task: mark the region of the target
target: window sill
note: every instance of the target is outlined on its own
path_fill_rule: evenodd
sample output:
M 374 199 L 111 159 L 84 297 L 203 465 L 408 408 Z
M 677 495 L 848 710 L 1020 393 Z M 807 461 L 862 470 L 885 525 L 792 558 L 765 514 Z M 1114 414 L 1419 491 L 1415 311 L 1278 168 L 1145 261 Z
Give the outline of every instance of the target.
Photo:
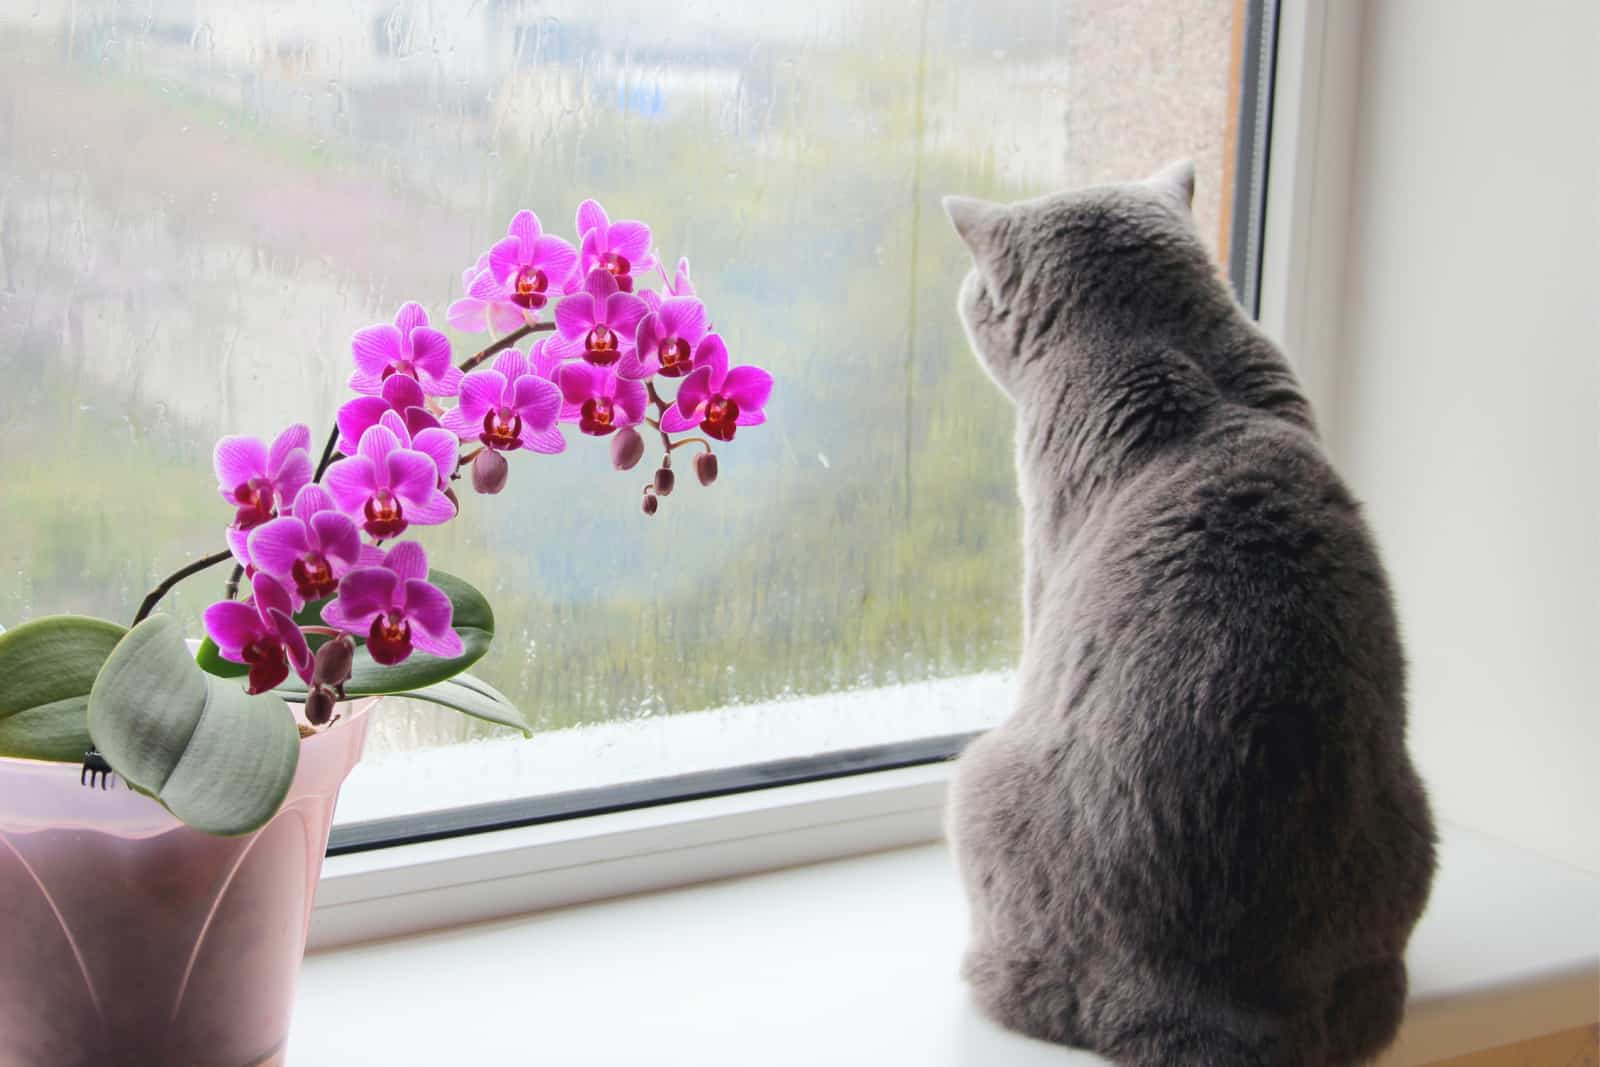
M 922 845 L 663 893 L 637 895 L 639 879 L 599 858 L 608 835 L 588 836 L 590 861 L 542 871 L 547 881 L 524 884 L 530 908 L 559 902 L 577 881 L 593 880 L 627 898 L 312 955 L 303 972 L 288 1061 L 300 1065 L 364 1062 L 399 1064 L 519 1062 L 718 1065 L 775 1063 L 975 1065 L 1096 1064 L 1104 1061 L 1003 1033 L 975 1013 L 956 974 L 966 925 L 964 902 L 943 846 Z M 1600 920 L 1593 911 L 1600 880 L 1464 831 L 1445 829 L 1439 884 L 1410 951 L 1413 998 L 1401 1040 L 1382 1062 L 1387 1067 L 1422 1064 L 1594 1023 L 1600 1016 Z M 900 800 L 864 817 L 911 835 L 937 810 L 939 767 L 895 772 Z M 709 847 L 677 820 L 660 837 L 658 854 Z M 838 797 L 815 796 L 783 810 L 844 815 L 852 805 Z M 851 820 L 838 818 L 816 838 L 849 836 Z M 619 835 L 656 833 L 641 824 L 617 829 Z

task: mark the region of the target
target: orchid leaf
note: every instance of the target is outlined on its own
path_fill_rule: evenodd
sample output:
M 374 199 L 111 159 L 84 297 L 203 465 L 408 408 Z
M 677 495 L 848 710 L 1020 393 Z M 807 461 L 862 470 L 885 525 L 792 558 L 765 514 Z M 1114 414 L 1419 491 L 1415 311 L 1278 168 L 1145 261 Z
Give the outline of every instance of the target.
M 87 710 L 90 691 L 98 672 L 126 630 L 117 624 L 81 616 L 52 616 L 29 622 L 0 634 L 0 756 L 74 763 L 81 761 L 91 745 Z
M 127 633 L 115 647 L 95 680 L 88 699 L 88 726 L 97 748 L 127 783 L 159 799 L 174 815 L 193 828 L 220 835 L 238 835 L 260 828 L 277 812 L 294 778 L 301 743 L 296 723 L 282 699 L 274 694 L 249 695 L 235 683 L 204 674 L 188 652 L 177 623 L 165 615 L 153 615 Z
M 444 706 L 492 723 L 518 730 L 525 736 L 531 736 L 532 732 L 516 707 L 505 695 L 471 674 L 461 673 L 441 682 L 405 693 L 404 698 L 421 700 Z
M 347 696 L 404 694 L 442 682 L 466 670 L 487 652 L 494 635 L 493 611 L 484 595 L 463 579 L 433 568 L 427 579 L 442 590 L 452 603 L 452 625 L 464 644 L 462 655 L 446 658 L 415 652 L 402 663 L 386 667 L 373 660 L 363 647 L 358 647 L 351 679 L 344 685 Z M 195 659 L 206 672 L 219 677 L 239 677 L 248 672 L 246 666 L 223 659 L 214 643 L 207 637 Z M 307 605 L 295 618 L 303 626 L 322 624 L 321 610 L 326 600 Z M 282 690 L 291 694 L 305 691 L 305 685 L 292 675 Z M 359 646 L 364 645 L 364 635 L 355 634 Z M 310 642 L 315 649 L 321 642 L 315 637 Z M 506 725 L 522 728 L 521 720 Z M 470 714 L 478 714 L 466 708 L 456 707 Z

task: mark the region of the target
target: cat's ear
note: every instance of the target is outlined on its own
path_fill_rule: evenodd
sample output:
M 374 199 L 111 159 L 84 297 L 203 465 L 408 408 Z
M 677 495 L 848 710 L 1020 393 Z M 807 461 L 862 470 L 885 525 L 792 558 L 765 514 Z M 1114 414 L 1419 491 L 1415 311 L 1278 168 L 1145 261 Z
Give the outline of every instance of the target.
M 976 259 L 984 258 L 992 246 L 992 236 L 999 222 L 1005 217 L 1007 209 L 1004 205 L 980 199 L 957 195 L 946 195 L 941 202 L 957 233 Z
M 1177 200 L 1185 209 L 1192 209 L 1193 198 L 1195 187 L 1195 168 L 1192 160 L 1185 159 L 1170 164 L 1146 180 L 1146 184 Z

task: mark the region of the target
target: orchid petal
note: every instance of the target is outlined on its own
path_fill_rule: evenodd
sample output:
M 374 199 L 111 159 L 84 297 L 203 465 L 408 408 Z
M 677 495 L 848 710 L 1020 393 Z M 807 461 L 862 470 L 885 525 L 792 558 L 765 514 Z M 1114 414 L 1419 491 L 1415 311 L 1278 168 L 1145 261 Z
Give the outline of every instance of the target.
M 689 431 L 697 427 L 701 420 L 698 413 L 687 415 L 681 413 L 677 406 L 667 408 L 661 418 L 661 428 L 668 433 L 677 433 Z
M 602 268 L 594 268 L 588 272 L 583 284 L 583 291 L 591 298 L 596 314 L 606 306 L 607 299 L 619 292 L 618 282 L 610 272 Z
M 268 452 L 267 447 L 259 438 L 235 435 L 221 437 L 215 446 L 213 458 L 214 469 L 225 497 L 232 501 L 232 490 L 254 478 L 266 476 Z
M 402 338 L 412 336 L 414 330 L 420 327 L 428 327 L 429 320 L 425 310 L 421 305 L 415 302 L 407 302 L 398 309 L 394 318 L 394 325 L 399 331 Z
M 353 517 L 362 515 L 364 507 L 379 488 L 377 468 L 370 458 L 358 455 L 332 463 L 325 473 L 323 482 L 342 512 Z
M 641 353 L 650 351 L 640 344 L 636 350 L 623 355 L 615 368 L 619 378 L 630 380 L 641 380 L 651 377 L 660 371 L 659 358 L 653 354 L 642 358 Z
M 516 213 L 507 228 L 508 235 L 518 241 L 520 261 L 525 264 L 534 262 L 535 245 L 542 233 L 542 229 L 539 219 L 531 210 L 523 209 Z
M 694 368 L 711 367 L 709 388 L 714 391 L 720 386 L 727 372 L 729 358 L 725 342 L 719 334 L 713 332 L 706 335 L 695 348 L 693 360 Z
M 292 599 L 290 594 L 276 578 L 265 573 L 259 572 L 251 578 L 252 595 L 257 612 L 265 620 L 267 610 L 274 609 L 292 613 Z
M 361 436 L 369 427 L 376 425 L 384 412 L 393 408 L 382 396 L 360 396 L 342 405 L 335 416 L 340 433 L 338 449 L 347 455 L 354 454 Z M 397 375 L 390 377 L 390 381 L 412 381 L 408 377 Z
M 383 565 L 393 572 L 400 580 L 417 579 L 425 579 L 428 573 L 428 565 L 425 549 L 416 541 L 404 541 L 396 544 L 386 552 Z
M 562 338 L 569 340 L 579 340 L 596 322 L 597 307 L 594 297 L 588 293 L 580 293 L 565 298 L 556 306 L 555 321 Z
M 718 391 L 724 396 L 734 401 L 741 410 L 760 410 L 766 406 L 773 387 L 773 378 L 768 372 L 757 366 L 747 365 L 734 368 L 728 372 Z
M 419 432 L 412 444 L 413 449 L 430 457 L 437 471 L 439 482 L 447 482 L 456 471 L 459 464 L 459 451 L 457 435 L 449 430 L 441 428 L 428 428 Z
M 282 431 L 275 439 L 270 447 L 267 462 L 267 470 L 269 474 L 274 474 L 295 450 L 310 450 L 310 430 L 305 424 L 294 424 Z
M 691 346 L 697 345 L 704 337 L 708 328 L 708 317 L 704 304 L 694 297 L 674 297 L 663 301 L 660 313 L 662 334 L 681 338 Z
M 567 242 L 559 238 L 547 236 L 539 239 L 535 246 L 534 255 L 531 262 L 545 273 L 552 287 L 562 283 L 578 263 L 578 252 Z
M 391 491 L 406 504 L 404 513 L 407 520 L 416 521 L 412 516 L 412 502 L 426 500 L 430 493 L 436 490 L 438 483 L 438 470 L 433 459 L 424 453 L 409 449 L 399 448 L 389 453 L 386 458 L 387 470 L 387 484 Z
M 253 564 L 248 551 L 248 530 L 242 530 L 235 526 L 230 525 L 225 531 L 225 539 L 231 553 L 239 565 L 247 567 Z
M 295 564 L 310 551 L 305 522 L 298 518 L 284 517 L 267 522 L 249 531 L 248 550 L 253 563 L 264 573 L 279 576 L 288 575 Z
M 527 261 L 523 259 L 519 240 L 515 237 L 508 237 L 496 243 L 489 252 L 490 265 L 493 281 L 498 282 L 502 289 L 512 284 L 516 276 Z M 476 282 L 470 295 L 479 296 L 479 286 Z
M 378 425 L 386 429 L 395 436 L 400 448 L 411 448 L 411 437 L 402 417 L 399 413 L 391 409 L 386 411 L 380 416 Z
M 514 383 L 517 378 L 530 373 L 528 361 L 518 349 L 512 348 L 503 352 L 497 357 L 492 365 L 493 370 L 499 373 L 507 383 Z M 503 394 L 495 403 L 505 403 L 506 399 Z
M 376 485 L 380 487 L 389 484 L 385 479 L 385 458 L 392 452 L 401 447 L 399 437 L 389 428 L 381 424 L 368 428 L 359 439 L 356 456 L 369 460 L 378 479 Z M 338 493 L 335 489 L 335 496 L 338 500 Z
M 691 415 L 710 398 L 714 368 L 710 366 L 700 366 L 686 377 L 679 389 L 676 400 L 676 409 L 686 418 Z
M 295 517 L 306 520 L 321 512 L 336 510 L 336 505 L 325 489 L 314 483 L 309 483 L 300 489 L 294 497 L 291 512 Z
M 331 563 L 342 563 L 346 568 L 355 566 L 360 562 L 362 543 L 358 529 L 350 518 L 336 511 L 324 511 L 313 514 L 307 522 L 324 558 Z
M 273 487 L 280 497 L 280 502 L 286 505 L 292 500 L 299 490 L 311 481 L 313 471 L 309 454 L 304 449 L 297 449 L 289 454 L 284 461 L 273 473 Z
M 588 199 L 579 204 L 576 215 L 576 231 L 581 238 L 592 230 L 598 230 L 603 238 L 609 227 L 609 219 L 603 208 L 596 200 Z
M 601 384 L 604 380 L 605 372 L 583 363 L 572 363 L 562 367 L 559 372 L 559 384 L 564 400 L 571 404 L 580 404 L 598 393 Z
M 508 300 L 508 291 L 502 278 L 496 272 L 492 265 L 491 269 L 484 271 L 475 278 L 468 289 L 468 297 L 480 300 L 491 305 Z M 514 251 L 508 266 L 512 277 L 521 266 L 514 262 Z
M 241 653 L 243 648 L 261 635 L 263 628 L 260 618 L 254 608 L 243 603 L 229 600 L 211 604 L 203 614 L 204 628 L 224 658 L 234 662 L 243 662 Z
M 375 617 L 390 610 L 395 604 L 395 598 L 400 579 L 394 572 L 384 567 L 363 567 L 353 569 L 341 579 L 336 598 L 323 608 L 323 620 L 336 627 L 356 633 L 364 631 Z
M 460 419 L 470 426 L 480 425 L 485 416 L 501 404 L 507 385 L 507 379 L 498 369 L 486 369 L 472 371 L 464 377 L 459 392 L 457 411 Z
M 410 338 L 412 346 L 412 362 L 423 375 L 437 379 L 444 377 L 450 367 L 452 355 L 450 343 L 447 336 L 433 328 L 422 326 L 413 331 Z
M 457 508 L 443 492 L 433 488 L 425 497 L 408 500 L 405 505 L 405 517 L 409 523 L 420 526 L 436 525 L 448 522 L 457 516 Z
M 303 681 L 309 682 L 312 662 L 312 655 L 304 635 L 289 613 L 273 607 L 266 613 L 265 621 L 270 624 L 272 631 L 288 654 L 288 659 Z M 267 688 L 275 687 L 282 679 L 270 683 Z M 254 671 L 252 671 L 252 685 L 257 684 Z
M 446 321 L 453 328 L 469 333 L 478 333 L 485 332 L 489 329 L 487 304 L 483 300 L 469 296 L 454 301 L 447 308 Z
M 535 432 L 547 430 L 554 425 L 562 403 L 562 394 L 557 386 L 545 379 L 529 374 L 518 377 L 513 384 L 512 407 L 523 420 L 526 429 Z
M 559 429 L 553 427 L 542 431 L 529 431 L 525 429 L 521 437 L 525 449 L 538 453 L 548 455 L 559 454 L 566 449 L 566 441 Z
M 620 335 L 624 342 L 631 345 L 635 339 L 638 322 L 648 313 L 648 307 L 640 298 L 632 294 L 618 292 L 606 299 L 605 314 L 606 324 Z
M 352 352 L 357 370 L 366 376 L 378 377 L 384 369 L 402 358 L 402 334 L 397 327 L 389 323 L 381 323 L 357 330 L 352 338 Z
M 546 346 L 546 354 L 559 364 L 568 360 L 576 359 L 582 356 L 585 350 L 582 334 L 570 339 L 558 334 L 549 337 Z M 569 296 L 568 300 L 575 299 Z
M 620 220 L 610 225 L 606 238 L 608 249 L 628 259 L 633 270 L 646 270 L 653 266 L 649 254 L 651 234 L 648 226 L 641 222 L 630 220 Z
M 450 600 L 442 591 L 421 577 L 413 575 L 407 577 L 403 584 L 402 609 L 413 625 L 438 638 L 454 632 L 451 627 L 453 610 Z
M 617 380 L 612 388 L 616 403 L 626 417 L 626 425 L 636 424 L 642 420 L 648 405 L 647 391 L 641 382 L 624 380 Z

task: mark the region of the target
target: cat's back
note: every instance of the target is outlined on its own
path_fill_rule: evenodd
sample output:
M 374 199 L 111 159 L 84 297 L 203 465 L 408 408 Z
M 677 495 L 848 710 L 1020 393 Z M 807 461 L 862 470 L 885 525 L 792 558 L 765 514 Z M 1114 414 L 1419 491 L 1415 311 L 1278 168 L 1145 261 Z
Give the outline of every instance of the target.
M 1190 950 L 1316 953 L 1315 946 L 1335 946 L 1354 927 L 1398 928 L 1405 915 L 1358 923 L 1340 908 L 1316 907 L 1317 887 L 1362 871 L 1375 876 L 1402 861 L 1419 881 L 1431 866 L 1431 825 L 1404 747 L 1404 669 L 1387 581 L 1359 508 L 1306 428 L 1243 409 L 1224 413 L 1192 443 L 1154 461 L 1115 496 L 1072 560 L 1073 580 L 1063 585 L 1054 631 L 1071 660 L 1023 673 L 1037 689 L 1031 703 L 1073 740 L 1063 778 L 1076 779 L 1080 798 L 1070 824 L 1078 846 L 1101 855 L 1099 896 L 1125 896 L 1128 884 L 1143 885 L 1144 931 L 1171 951 L 1175 926 L 1207 932 Z

